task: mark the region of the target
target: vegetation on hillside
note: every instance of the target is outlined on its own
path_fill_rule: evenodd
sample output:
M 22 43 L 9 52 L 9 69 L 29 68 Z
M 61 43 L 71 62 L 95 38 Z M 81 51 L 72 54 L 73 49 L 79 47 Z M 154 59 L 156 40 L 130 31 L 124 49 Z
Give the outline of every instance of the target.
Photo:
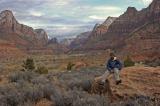
M 23 65 L 21 65 L 25 68 L 23 69 L 30 70 L 34 70 L 35 68 L 35 64 L 33 59 L 31 58 L 27 58 L 24 62 L 23 60 Z
M 136 65 L 135 64 L 135 62 L 131 59 L 130 55 L 129 57 L 128 55 L 124 61 L 124 67 L 128 67 Z
M 67 70 L 72 70 L 72 69 L 75 64 L 74 64 L 70 62 L 67 64 Z

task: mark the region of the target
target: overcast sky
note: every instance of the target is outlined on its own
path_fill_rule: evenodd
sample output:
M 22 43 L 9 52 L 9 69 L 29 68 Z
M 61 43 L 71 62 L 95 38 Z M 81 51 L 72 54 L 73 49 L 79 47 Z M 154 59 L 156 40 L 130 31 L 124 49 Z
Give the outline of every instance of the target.
M 86 31 L 91 30 L 93 26 L 97 23 L 101 23 L 102 22 L 109 16 L 118 16 L 125 12 L 128 6 L 133 6 L 140 10 L 143 8 L 147 7 L 152 0 L 0 0 L 0 9 L 1 11 L 7 9 L 12 10 L 15 16 L 19 22 L 30 26 L 34 28 L 41 28 L 45 29 L 50 37 L 57 37 L 60 39 L 65 37 L 66 38 L 73 37 L 82 32 Z

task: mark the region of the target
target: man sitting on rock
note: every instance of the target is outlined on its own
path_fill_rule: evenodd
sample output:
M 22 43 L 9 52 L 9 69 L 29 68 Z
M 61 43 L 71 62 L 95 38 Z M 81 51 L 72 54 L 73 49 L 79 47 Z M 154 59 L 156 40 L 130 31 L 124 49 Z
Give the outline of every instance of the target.
M 117 58 L 114 53 L 110 53 L 110 58 L 107 63 L 106 65 L 106 69 L 107 69 L 103 75 L 95 79 L 97 80 L 101 80 L 101 84 L 104 84 L 106 80 L 109 76 L 110 75 L 113 73 L 116 81 L 116 85 L 120 84 L 122 82 L 119 75 L 120 73 L 121 68 L 122 70 L 122 64 L 121 63 Z

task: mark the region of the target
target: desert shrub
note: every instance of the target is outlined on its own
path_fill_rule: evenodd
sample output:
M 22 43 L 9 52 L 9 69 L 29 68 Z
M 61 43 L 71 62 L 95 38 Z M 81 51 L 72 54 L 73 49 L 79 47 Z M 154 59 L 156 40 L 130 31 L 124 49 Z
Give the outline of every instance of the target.
M 124 61 L 124 67 L 128 67 L 136 65 L 135 64 L 131 58 L 129 57 L 131 56 L 127 56 L 127 57 Z
M 54 99 L 54 103 L 56 103 L 57 105 L 58 106 L 63 106 L 58 104 L 61 104 L 62 104 L 63 97 L 59 90 L 56 87 L 48 78 L 47 80 L 47 76 L 42 75 L 34 73 L 34 72 L 27 71 L 23 72 L 21 71 L 19 71 L 15 73 L 10 73 L 12 74 L 8 77 L 10 81 L 10 82 L 14 88 L 18 90 L 16 93 L 17 94 L 21 94 L 18 96 L 24 99 L 20 100 L 18 100 L 20 104 L 22 100 L 24 102 L 31 101 L 33 103 L 35 103 L 44 98 L 48 99 L 49 100 Z M 8 91 L 13 91 L 13 88 L 11 89 L 9 90 L 5 89 Z M 7 97 L 9 93 L 4 97 Z M 4 100 L 6 100 L 5 98 Z M 12 103 L 14 103 L 13 101 Z
M 67 70 L 72 70 L 72 69 L 74 65 L 73 63 L 69 62 L 67 65 Z
M 159 58 L 151 59 L 153 60 L 148 60 L 144 61 L 145 64 L 149 66 L 154 67 L 160 66 L 160 56 Z
M 42 66 L 40 68 L 39 66 L 36 70 L 37 73 L 42 74 L 48 74 L 48 69 L 46 67 Z
M 47 78 L 43 76 L 40 76 L 31 80 L 32 84 L 40 86 L 38 87 L 41 88 L 41 92 L 43 92 L 43 97 L 49 99 L 51 99 L 51 95 L 54 95 L 52 94 L 57 93 L 56 87 L 55 87 L 54 83 L 51 83 Z
M 25 101 L 29 101 L 36 102 L 43 98 L 43 93 L 42 89 L 40 85 L 34 85 L 30 84 L 28 85 L 23 87 L 22 89 L 25 100 Z
M 91 88 L 91 86 L 92 80 L 84 80 L 80 81 L 69 81 L 68 86 L 71 90 L 77 89 L 78 90 L 82 90 L 88 92 L 90 92 Z
M 18 104 L 17 106 L 35 106 L 36 104 L 34 102 L 30 101 L 26 101 L 26 102 Z
M 136 96 L 133 98 L 134 97 L 130 98 L 126 99 L 128 100 L 124 100 L 120 102 L 116 102 L 111 104 L 110 106 L 160 106 L 158 104 L 149 97 L 143 96 Z
M 21 65 L 25 68 L 23 69 L 30 70 L 34 70 L 35 68 L 35 64 L 33 59 L 31 58 L 27 58 L 23 63 L 23 65 Z
M 33 103 L 35 103 L 39 100 L 43 98 L 43 92 L 41 92 L 41 88 L 37 85 L 34 85 L 24 82 L 23 81 L 24 85 L 22 86 L 16 86 L 19 84 L 12 83 L 8 85 L 3 87 L 4 88 L 0 87 L 0 106 L 19 106 L 17 105 L 23 106 L 22 104 L 26 103 L 24 102 L 29 102 L 29 101 Z M 31 104 L 30 106 L 32 106 Z M 2 105 L 3 104 L 5 105 Z
M 47 99 L 55 104 L 54 106 L 155 106 L 152 104 L 157 104 L 149 98 L 142 96 L 138 97 L 125 99 L 126 100 L 117 101 L 113 103 L 109 103 L 109 98 L 105 97 L 107 96 L 92 94 L 92 95 L 87 92 L 84 89 L 90 87 L 90 81 L 86 81 L 95 77 L 95 75 L 100 75 L 104 72 L 102 69 L 98 69 L 92 68 L 92 71 L 89 69 L 79 71 L 67 72 L 55 74 L 49 74 L 49 78 L 47 73 L 47 75 L 42 74 L 38 74 L 34 72 L 27 71 L 21 72 L 21 71 L 14 73 L 10 73 L 12 74 L 8 77 L 10 81 L 9 84 L 1 85 L 0 86 L 0 106 L 35 106 L 35 104 L 43 99 Z M 53 77 L 57 77 L 58 82 L 54 82 Z M 83 87 L 82 88 L 82 89 L 78 89 L 79 86 Z M 75 87 L 76 89 L 73 88 Z
M 1 85 L 0 88 L 0 106 L 16 106 L 20 103 L 23 102 L 23 96 L 18 92 L 18 88 L 17 90 L 15 86 L 14 85 L 14 84 L 9 84 L 5 85 Z
M 65 103 L 63 96 L 64 98 L 64 94 L 61 93 L 57 90 L 59 89 L 54 89 L 56 90 L 52 90 L 50 98 L 55 104 L 55 106 L 66 106 Z M 52 89 L 53 89 L 53 88 L 52 87 Z M 53 93 L 53 91 L 54 91 L 54 92 Z
M 74 90 L 71 91 L 70 90 L 66 96 L 68 99 L 68 104 L 72 104 L 69 106 L 109 106 L 109 103 L 106 97 L 105 96 L 95 95 L 91 95 L 86 92 L 82 91 Z
M 14 72 L 9 75 L 8 78 L 10 82 L 17 82 L 22 80 L 23 81 L 29 81 L 35 77 L 37 76 L 37 74 L 33 72 L 25 71 L 26 72 L 18 71 L 16 72 Z
M 31 79 L 31 82 L 32 84 L 43 85 L 51 82 L 46 78 L 47 77 L 40 75 L 42 76 L 33 77 L 35 78 Z

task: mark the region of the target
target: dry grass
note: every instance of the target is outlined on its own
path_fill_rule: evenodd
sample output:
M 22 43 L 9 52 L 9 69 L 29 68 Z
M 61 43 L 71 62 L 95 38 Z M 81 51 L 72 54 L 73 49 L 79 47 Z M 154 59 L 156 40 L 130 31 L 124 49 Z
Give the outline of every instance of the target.
M 107 56 L 108 56 L 106 51 L 105 53 L 103 50 L 103 52 L 97 53 L 80 54 L 73 54 L 67 55 L 63 54 L 57 55 L 33 55 L 27 56 L 23 58 L 16 58 L 2 59 L 4 60 L 0 62 L 1 63 L 0 68 L 1 73 L 3 71 L 5 75 L 9 72 L 20 70 L 22 67 L 22 62 L 28 58 L 29 57 L 33 58 L 36 64 L 36 66 L 43 66 L 47 67 L 49 71 L 63 71 L 67 69 L 67 66 L 69 62 L 73 63 L 73 64 L 83 63 L 87 65 L 87 67 L 92 67 L 96 66 L 96 67 L 100 66 L 101 67 L 105 65 Z

